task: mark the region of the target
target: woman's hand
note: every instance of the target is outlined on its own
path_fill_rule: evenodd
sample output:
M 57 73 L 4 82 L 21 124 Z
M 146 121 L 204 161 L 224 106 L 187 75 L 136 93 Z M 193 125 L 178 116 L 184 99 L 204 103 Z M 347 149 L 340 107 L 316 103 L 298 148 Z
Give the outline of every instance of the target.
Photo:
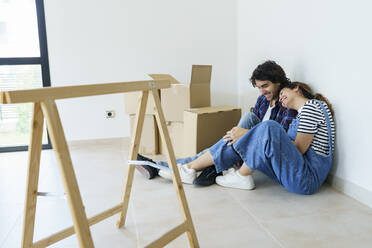
M 227 144 L 229 146 L 233 144 L 241 137 L 250 130 L 239 127 L 235 127 L 228 131 L 224 137 L 223 137 L 225 142 L 231 141 Z

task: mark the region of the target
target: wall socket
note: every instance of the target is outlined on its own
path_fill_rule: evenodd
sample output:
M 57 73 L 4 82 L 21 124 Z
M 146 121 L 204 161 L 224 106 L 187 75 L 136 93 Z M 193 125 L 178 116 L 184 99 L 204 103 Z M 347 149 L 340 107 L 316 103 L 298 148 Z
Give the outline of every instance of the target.
M 107 119 L 112 118 L 116 117 L 115 116 L 115 110 L 106 110 L 106 117 Z

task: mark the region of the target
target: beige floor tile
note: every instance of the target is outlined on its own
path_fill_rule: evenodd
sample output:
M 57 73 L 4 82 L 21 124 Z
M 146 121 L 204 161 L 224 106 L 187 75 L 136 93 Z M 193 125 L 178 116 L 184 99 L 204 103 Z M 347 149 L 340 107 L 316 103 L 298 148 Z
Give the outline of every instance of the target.
M 21 219 L 22 217 L 23 208 L 23 204 L 22 204 L 1 203 L 0 206 L 0 247 L 3 242 L 7 239 L 13 229 L 15 228 L 17 221 Z
M 252 216 L 247 213 L 235 202 L 231 199 L 223 197 L 218 197 L 222 201 L 226 201 L 222 204 L 217 201 L 217 205 L 212 204 L 206 208 L 193 211 L 193 217 L 200 242 L 201 247 L 245 247 L 249 246 L 256 247 L 280 247 L 277 241 L 272 238 L 254 219 Z M 197 204 L 193 202 L 191 204 L 194 210 Z M 222 206 L 220 207 L 213 207 L 215 206 Z M 206 206 L 203 203 L 202 206 Z
M 268 181 L 265 187 L 262 187 L 258 184 L 256 189 L 251 191 L 237 190 L 232 189 L 229 192 L 233 197 L 243 205 L 246 210 L 253 214 L 261 221 L 262 221 L 299 216 L 308 215 L 325 211 L 340 209 L 359 208 L 366 208 L 363 205 L 348 197 L 339 193 L 326 184 L 322 186 L 320 190 L 316 194 L 310 195 L 302 195 L 296 194 L 286 191 L 283 187 L 267 178 Z M 259 178 L 265 177 L 263 174 L 257 173 Z
M 263 225 L 288 248 L 295 247 L 301 247 L 305 248 L 316 247 L 324 248 L 335 247 L 340 248 L 352 247 L 365 248 L 372 247 L 372 224 L 372 210 L 364 210 L 355 208 L 345 210 L 341 209 L 319 214 L 297 217 L 287 218 L 264 222 Z
M 0 203 L 24 203 L 27 168 L 27 152 L 18 152 L 16 153 L 12 153 L 0 154 L 0 173 Z

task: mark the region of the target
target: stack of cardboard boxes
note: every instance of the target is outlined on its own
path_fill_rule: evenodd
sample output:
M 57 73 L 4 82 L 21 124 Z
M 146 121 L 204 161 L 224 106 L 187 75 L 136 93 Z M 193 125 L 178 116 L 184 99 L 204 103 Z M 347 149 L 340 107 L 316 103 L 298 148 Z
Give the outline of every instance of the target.
M 211 107 L 210 85 L 212 66 L 206 65 L 193 65 L 192 70 L 191 81 L 189 85 L 181 84 L 169 74 L 148 74 L 154 79 L 167 79 L 171 81 L 171 87 L 160 91 L 161 102 L 172 144 L 177 158 L 191 156 L 211 146 L 224 136 L 228 130 L 237 125 L 241 115 L 241 109 L 229 106 L 221 106 Z M 154 101 L 150 95 L 147 107 L 145 121 L 141 139 L 139 152 L 143 154 L 151 154 L 166 153 L 165 145 L 160 137 L 155 117 Z M 133 129 L 134 118 L 137 110 L 141 92 L 125 93 L 125 101 L 126 113 L 130 115 L 131 123 L 131 134 Z

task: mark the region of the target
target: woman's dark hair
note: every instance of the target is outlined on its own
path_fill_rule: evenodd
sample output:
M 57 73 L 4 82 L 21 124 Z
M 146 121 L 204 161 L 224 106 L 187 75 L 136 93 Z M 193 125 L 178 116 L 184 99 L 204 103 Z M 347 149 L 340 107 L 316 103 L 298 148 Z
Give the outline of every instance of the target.
M 256 80 L 264 81 L 267 80 L 272 82 L 273 83 L 279 83 L 280 85 L 279 90 L 280 90 L 285 86 L 290 83 L 290 80 L 287 78 L 285 73 L 281 66 L 280 66 L 275 62 L 269 60 L 265 62 L 257 66 L 257 67 L 253 72 L 251 77 L 250 80 L 254 88 L 255 86 L 256 88 Z
M 332 105 L 326 97 L 319 93 L 313 94 L 313 92 L 311 88 L 306 84 L 301 82 L 295 81 L 296 82 L 291 82 L 291 83 L 283 87 L 284 88 L 294 89 L 295 88 L 298 86 L 301 92 L 304 97 L 310 99 L 314 99 L 322 101 L 326 103 L 331 112 L 332 116 L 334 115 L 334 111 L 333 110 Z

